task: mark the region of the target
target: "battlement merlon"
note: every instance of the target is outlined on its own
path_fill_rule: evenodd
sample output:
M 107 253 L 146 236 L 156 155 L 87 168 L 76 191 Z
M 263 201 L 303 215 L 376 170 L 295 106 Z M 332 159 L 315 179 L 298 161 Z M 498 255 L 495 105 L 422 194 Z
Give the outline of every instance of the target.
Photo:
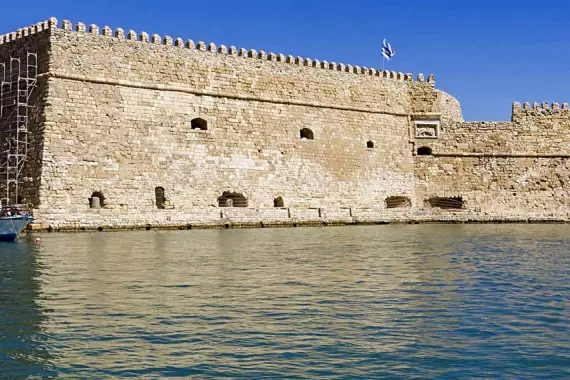
M 57 25 L 58 23 L 57 19 L 52 17 L 47 20 L 43 21 L 27 27 L 21 28 L 16 31 L 1 35 L 0 36 L 0 45 L 10 43 L 21 39 L 25 37 L 43 32 L 52 29 L 57 29 Z
M 361 75 L 365 75 L 387 79 L 426 83 L 435 89 L 435 75 L 429 75 L 426 80 L 423 73 L 418 74 L 414 80 L 413 74 L 378 69 L 308 58 L 297 57 L 252 49 L 248 50 L 242 48 L 238 49 L 234 46 L 227 47 L 223 45 L 217 46 L 213 43 L 206 44 L 202 40 L 196 43 L 192 40 L 185 41 L 181 38 L 173 38 L 169 36 L 162 37 L 157 34 L 150 35 L 144 31 L 139 34 L 132 30 L 125 33 L 125 29 L 118 28 L 113 31 L 108 25 L 101 28 L 93 23 L 87 27 L 83 22 L 77 22 L 74 27 L 71 21 L 63 20 L 58 28 L 58 21 L 54 16 L 47 20 L 28 27 L 19 29 L 15 32 L 0 35 L 0 44 L 10 43 L 33 34 L 52 29 L 58 29 L 68 32 L 98 35 L 130 41 L 155 44 L 179 48 L 196 49 L 204 52 L 279 62 L 295 65 L 321 69 L 337 71 Z
M 555 102 L 551 103 L 545 102 L 540 103 L 536 102 L 532 103 L 526 102 L 523 103 L 517 102 L 512 103 L 512 121 L 517 121 L 524 117 L 550 117 L 555 116 L 570 119 L 570 109 L 568 103 L 561 103 Z

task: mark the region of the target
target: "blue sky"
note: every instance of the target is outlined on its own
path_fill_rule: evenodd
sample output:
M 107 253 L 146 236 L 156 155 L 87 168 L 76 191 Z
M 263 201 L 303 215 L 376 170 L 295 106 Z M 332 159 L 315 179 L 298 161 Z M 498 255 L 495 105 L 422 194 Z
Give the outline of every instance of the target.
M 499 0 L 465 1 L 461 0 L 405 1 L 364 0 L 356 1 L 293 0 L 143 1 L 44 1 L 28 0 L 23 8 L 18 2 L 3 1 L 0 34 L 55 16 L 60 20 L 65 19 L 128 29 L 222 44 L 363 66 L 382 68 L 380 49 L 382 38 L 387 38 L 396 51 L 396 56 L 386 67 L 391 70 L 414 73 L 435 74 L 437 87 L 454 95 L 461 102 L 466 120 L 509 120 L 512 101 L 547 102 L 570 102 L 570 19 L 570 2 L 550 2 Z

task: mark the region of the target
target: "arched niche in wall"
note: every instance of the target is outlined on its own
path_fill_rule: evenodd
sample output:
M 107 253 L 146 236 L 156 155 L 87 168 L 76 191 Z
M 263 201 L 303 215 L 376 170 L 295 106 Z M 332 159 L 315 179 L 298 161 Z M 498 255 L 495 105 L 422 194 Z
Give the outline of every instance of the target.
M 308 128 L 302 128 L 300 131 L 300 138 L 303 139 L 313 140 L 314 138 L 314 134 L 312 130 Z
M 426 146 L 422 146 L 417 149 L 417 155 L 432 155 L 432 148 Z
M 277 196 L 279 197 L 274 198 L 274 207 L 284 207 L 284 201 L 282 197 L 281 196 Z
M 218 207 L 248 207 L 248 200 L 243 194 L 234 192 L 224 191 L 220 197 L 218 197 Z
M 164 188 L 159 186 L 160 187 L 155 187 L 155 203 L 158 209 L 164 209 L 165 207 L 165 200 L 166 202 L 165 196 L 165 192 Z
M 105 198 L 102 192 L 100 191 L 94 191 L 89 199 L 89 202 L 90 208 L 99 208 L 104 206 L 105 204 Z
M 385 199 L 386 208 L 407 208 L 411 207 L 411 202 L 410 198 L 403 196 L 390 196 Z
M 458 209 L 456 210 L 462 209 L 465 207 L 463 199 L 460 197 L 432 197 L 427 200 L 427 203 L 432 207 L 444 209 Z
M 196 118 L 191 120 L 191 129 L 203 130 L 207 130 L 207 121 L 201 118 Z

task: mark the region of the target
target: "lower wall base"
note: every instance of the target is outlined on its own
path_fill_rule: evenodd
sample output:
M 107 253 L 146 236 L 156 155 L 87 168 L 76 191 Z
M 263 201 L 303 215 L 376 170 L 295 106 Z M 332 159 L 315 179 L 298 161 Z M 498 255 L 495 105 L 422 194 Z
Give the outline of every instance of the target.
M 112 209 L 90 210 L 79 213 L 70 213 L 65 210 L 61 212 L 44 213 L 34 212 L 35 222 L 28 227 L 35 231 L 73 231 L 155 229 L 233 228 L 295 227 L 302 226 L 355 225 L 362 224 L 425 223 L 570 223 L 570 212 L 534 213 L 525 213 L 515 212 L 507 214 L 491 214 L 466 210 L 414 209 L 359 209 L 355 208 L 329 209 L 305 209 L 283 208 L 260 209 L 246 208 L 211 208 L 180 211 L 176 210 L 154 210 L 146 212 L 137 212 Z

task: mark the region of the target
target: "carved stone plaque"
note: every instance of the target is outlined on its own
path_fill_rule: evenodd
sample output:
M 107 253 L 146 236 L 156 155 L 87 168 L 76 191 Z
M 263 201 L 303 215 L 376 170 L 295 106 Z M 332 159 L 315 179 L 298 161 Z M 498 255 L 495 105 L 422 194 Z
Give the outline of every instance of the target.
M 421 124 L 416 124 L 416 138 L 437 138 L 437 125 Z
M 439 121 L 423 120 L 416 120 L 415 123 L 415 138 L 428 138 L 435 139 L 439 138 Z

